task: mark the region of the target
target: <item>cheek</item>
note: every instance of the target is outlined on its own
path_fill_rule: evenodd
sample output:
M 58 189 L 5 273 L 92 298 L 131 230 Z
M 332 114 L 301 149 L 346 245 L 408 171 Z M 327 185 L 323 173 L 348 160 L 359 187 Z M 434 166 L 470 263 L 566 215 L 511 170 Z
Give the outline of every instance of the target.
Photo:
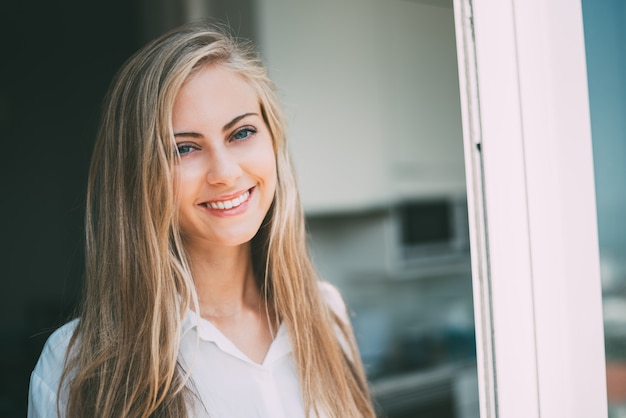
M 184 198 L 185 192 L 185 185 L 188 183 L 185 179 L 184 171 L 177 167 L 174 174 L 173 181 L 173 188 L 175 199 L 176 204 L 180 209 L 181 202 Z
M 273 197 L 277 181 L 277 172 L 276 159 L 274 151 L 273 143 L 269 135 L 264 135 L 261 141 L 256 142 L 254 147 L 248 149 L 246 157 L 247 163 L 247 167 L 263 184 L 265 189 L 265 193 Z
M 197 161 L 182 161 L 175 167 L 173 182 L 174 180 L 174 191 L 178 197 L 183 197 L 193 192 L 193 190 L 198 182 L 202 181 L 204 174 L 202 170 L 202 165 Z
M 276 158 L 274 152 L 272 148 L 271 148 L 264 157 L 265 174 L 267 184 L 272 197 L 274 196 L 277 185 L 277 171 Z
M 195 198 L 195 184 L 193 171 L 188 167 L 182 165 L 175 168 L 173 179 L 173 188 L 175 205 L 177 210 L 179 219 L 181 223 L 186 219 L 188 208 L 193 205 Z
M 177 168 L 174 173 L 173 179 L 173 183 L 174 203 L 179 221 L 181 221 L 181 216 L 184 217 L 184 212 L 183 214 L 181 210 L 184 192 L 183 187 L 184 182 L 180 172 Z

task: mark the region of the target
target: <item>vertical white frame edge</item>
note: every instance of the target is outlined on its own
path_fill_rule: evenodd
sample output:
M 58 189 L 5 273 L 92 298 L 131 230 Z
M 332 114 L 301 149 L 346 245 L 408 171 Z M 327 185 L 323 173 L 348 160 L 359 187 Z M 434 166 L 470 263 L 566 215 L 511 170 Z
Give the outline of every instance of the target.
M 580 1 L 562 0 L 514 0 L 514 6 L 523 126 L 533 276 L 541 415 L 545 417 L 607 417 L 605 358 L 602 313 L 602 301 L 598 245 L 592 146 L 582 12 Z
M 478 368 L 481 417 L 603 417 L 607 415 L 602 313 L 590 126 L 581 3 L 565 0 L 454 0 L 466 162 L 478 355 Z
M 483 195 L 482 162 L 481 153 L 480 106 L 477 89 L 475 53 L 471 5 L 470 0 L 454 0 L 455 28 L 458 66 L 466 176 L 469 232 L 472 250 L 471 255 L 475 328 L 477 347 L 477 370 L 480 414 L 482 418 L 496 418 L 496 396 L 495 367 L 493 355 L 492 333 L 491 298 L 488 269 L 488 255 Z

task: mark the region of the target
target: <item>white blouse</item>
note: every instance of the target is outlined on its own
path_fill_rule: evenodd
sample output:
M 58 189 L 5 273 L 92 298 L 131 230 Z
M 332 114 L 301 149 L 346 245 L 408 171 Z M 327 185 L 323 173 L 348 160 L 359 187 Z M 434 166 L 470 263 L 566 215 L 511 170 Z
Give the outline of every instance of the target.
M 262 364 L 255 363 L 242 352 L 210 322 L 189 311 L 183 321 L 181 346 L 179 359 L 184 369 L 191 372 L 192 385 L 202 402 L 192 406 L 194 417 L 224 418 L 297 418 L 305 416 L 301 391 L 289 337 L 284 324 L 280 326 Z M 57 418 L 57 397 L 60 396 L 61 417 L 63 416 L 67 397 L 67 389 L 58 390 L 67 347 L 78 321 L 74 320 L 55 331 L 48 339 L 37 364 L 31 376 L 28 405 L 28 418 Z M 320 289 L 323 297 L 334 312 L 347 322 L 348 316 L 344 303 L 338 291 L 328 283 L 320 283 Z M 346 343 L 339 332 L 340 343 L 346 349 Z

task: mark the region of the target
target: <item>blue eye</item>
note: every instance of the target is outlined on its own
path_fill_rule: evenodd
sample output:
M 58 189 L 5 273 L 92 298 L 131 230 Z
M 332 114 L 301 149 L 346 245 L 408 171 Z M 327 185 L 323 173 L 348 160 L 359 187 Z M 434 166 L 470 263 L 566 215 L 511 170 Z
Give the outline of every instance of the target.
M 195 149 L 192 145 L 186 144 L 178 144 L 177 147 L 177 151 L 180 156 L 187 154 L 191 152 Z
M 257 133 L 255 129 L 251 127 L 243 127 L 235 132 L 232 137 L 234 140 L 238 141 L 242 141 L 247 139 L 255 133 Z

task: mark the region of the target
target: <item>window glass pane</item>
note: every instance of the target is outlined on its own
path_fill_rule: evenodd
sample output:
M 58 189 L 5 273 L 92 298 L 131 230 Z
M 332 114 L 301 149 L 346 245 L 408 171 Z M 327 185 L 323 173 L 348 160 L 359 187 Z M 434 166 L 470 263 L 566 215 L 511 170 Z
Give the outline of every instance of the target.
M 284 95 L 289 119 L 293 154 L 299 177 L 314 261 L 324 279 L 338 286 L 351 312 L 356 337 L 381 417 L 477 418 L 479 414 L 475 340 L 461 117 L 453 6 L 450 0 L 325 0 L 319 1 L 259 0 L 261 48 L 271 74 Z
M 607 384 L 610 418 L 626 417 L 626 202 L 626 77 L 626 4 L 621 0 L 582 0 L 583 6 L 593 144 L 602 282 L 606 358 L 607 362 Z

